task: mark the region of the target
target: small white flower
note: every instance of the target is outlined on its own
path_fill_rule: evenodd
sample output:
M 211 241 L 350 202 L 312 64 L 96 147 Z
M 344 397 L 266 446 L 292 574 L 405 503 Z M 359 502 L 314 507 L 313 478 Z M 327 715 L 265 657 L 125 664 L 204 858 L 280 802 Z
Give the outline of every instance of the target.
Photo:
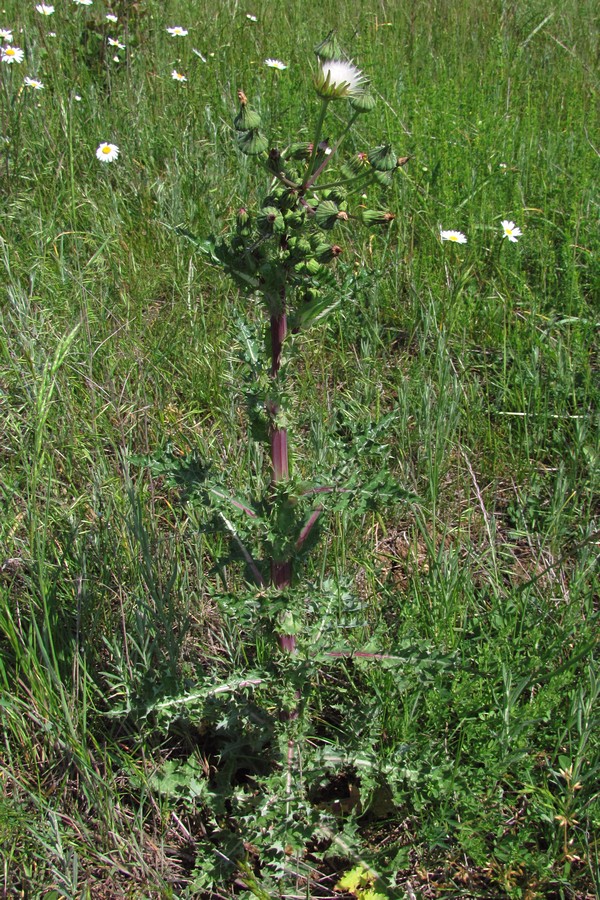
M 327 99 L 351 98 L 364 91 L 366 79 L 362 73 L 353 63 L 340 60 L 329 60 L 321 63 L 320 70 L 315 79 L 315 86 L 320 96 Z
M 48 33 L 48 37 L 55 38 L 56 36 L 56 32 L 52 31 Z
M 112 57 L 113 62 L 118 63 L 120 62 L 120 59 L 118 55 L 116 55 Z
M 106 142 L 102 142 L 98 147 L 96 151 L 96 156 L 99 161 L 106 162 L 112 162 L 117 159 L 119 153 L 119 149 L 116 145 Z
M 172 74 L 172 79 L 177 81 L 180 82 L 185 82 L 188 80 L 187 79 L 184 75 L 180 73 L 173 69 Z
M 0 41 L 8 43 L 11 43 L 13 39 L 13 35 L 11 30 L 5 29 L 0 29 Z
M 93 0 L 74 0 L 72 1 L 78 5 L 81 5 L 88 6 L 92 5 Z
M 257 16 L 249 13 L 247 13 L 246 16 L 246 18 L 252 22 L 256 22 L 258 21 Z
M 517 242 L 519 237 L 522 235 L 521 229 L 513 222 L 508 220 L 503 220 L 501 224 L 503 231 L 503 237 L 507 237 L 510 242 Z
M 43 83 L 36 79 L 31 78 L 26 76 L 24 79 L 24 85 L 32 88 L 36 90 L 40 90 L 44 88 Z
M 111 22 L 112 23 L 116 23 L 118 22 L 118 18 L 115 14 L 108 13 L 105 17 L 107 21 Z
M 287 65 L 281 61 L 277 59 L 272 58 L 268 58 L 264 60 L 265 65 L 271 68 L 281 71 L 287 69 Z
M 49 16 L 53 14 L 55 9 L 53 5 L 48 5 L 41 3 L 43 4 L 36 5 L 36 11 L 45 16 Z
M 448 241 L 463 244 L 467 244 L 467 238 L 462 232 L 454 230 L 441 230 L 440 235 L 442 241 Z
M 1 56 L 1 62 L 11 64 L 15 62 L 19 64 L 22 63 L 24 56 L 24 52 L 21 48 L 9 46 L 1 49 L 2 57 Z
M 173 26 L 175 27 L 170 27 L 166 29 L 168 33 L 172 36 L 182 37 L 187 36 L 188 32 L 189 31 L 180 26 Z
M 80 95 L 76 94 L 74 95 L 74 99 L 76 102 L 80 102 L 82 101 L 82 97 Z
M 122 50 L 126 49 L 125 45 L 120 42 L 117 40 L 109 37 L 108 42 L 109 46 L 113 47 L 117 47 L 118 49 Z

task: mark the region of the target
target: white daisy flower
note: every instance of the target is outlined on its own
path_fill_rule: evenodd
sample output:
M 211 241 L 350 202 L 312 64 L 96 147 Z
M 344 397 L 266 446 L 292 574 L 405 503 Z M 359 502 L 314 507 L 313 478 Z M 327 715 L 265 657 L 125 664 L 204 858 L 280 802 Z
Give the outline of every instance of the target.
M 252 22 L 257 22 L 258 20 L 256 15 L 251 14 L 247 13 L 246 16 L 246 18 Z
M 119 18 L 115 15 L 110 13 L 105 16 L 106 20 L 112 23 L 117 23 Z
M 106 142 L 102 142 L 98 147 L 96 151 L 96 156 L 99 161 L 106 162 L 112 162 L 117 159 L 119 153 L 119 149 L 116 145 Z
M 41 3 L 43 4 L 36 5 L 36 11 L 45 16 L 49 16 L 53 14 L 56 8 L 52 5 L 48 5 Z
M 448 241 L 463 244 L 467 244 L 467 238 L 462 232 L 454 230 L 441 230 L 440 235 L 442 241 Z
M 109 46 L 113 47 L 117 47 L 118 49 L 122 50 L 126 49 L 125 45 L 120 42 L 117 40 L 109 37 L 108 42 Z
M 503 237 L 507 237 L 510 242 L 517 242 L 522 233 L 521 229 L 513 222 L 508 220 L 503 220 L 501 224 L 503 231 Z
M 271 68 L 281 71 L 287 69 L 287 65 L 281 61 L 277 59 L 272 58 L 268 58 L 264 60 L 265 65 Z
M 26 76 L 24 79 L 24 85 L 32 88 L 36 90 L 40 90 L 44 88 L 43 83 L 36 79 L 31 78 Z
M 175 27 L 170 27 L 166 29 L 168 33 L 172 36 L 182 37 L 188 35 L 188 30 L 187 30 L 180 26 L 173 26 Z
M 0 29 L 0 41 L 7 43 L 11 43 L 13 39 L 13 35 L 11 30 L 5 29 Z
M 9 46 L 7 47 L 1 48 L 2 58 L 1 56 L 1 62 L 11 64 L 15 62 L 19 64 L 22 63 L 24 56 L 24 52 L 21 48 Z
M 314 83 L 318 94 L 325 99 L 334 99 L 351 98 L 363 92 L 367 80 L 360 70 L 352 63 L 341 60 L 328 60 L 322 62 Z
M 180 82 L 187 82 L 187 79 L 184 75 L 180 73 L 173 69 L 172 74 L 172 79 L 177 81 Z

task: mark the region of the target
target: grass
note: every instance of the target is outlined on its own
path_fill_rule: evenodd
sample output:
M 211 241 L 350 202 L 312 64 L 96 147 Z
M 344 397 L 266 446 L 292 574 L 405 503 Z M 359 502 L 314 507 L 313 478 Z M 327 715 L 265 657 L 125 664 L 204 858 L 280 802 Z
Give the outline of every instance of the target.
M 306 4 L 269 2 L 244 10 L 236 3 L 114 3 L 120 25 L 107 24 L 98 0 L 89 9 L 58 1 L 52 18 L 8 0 L 3 22 L 26 52 L 26 65 L 0 65 L 1 295 L 0 309 L 0 505 L 0 715 L 2 722 L 0 836 L 4 896 L 59 898 L 277 896 L 280 890 L 322 897 L 362 857 L 383 876 L 379 888 L 396 897 L 592 898 L 600 891 L 598 779 L 598 388 L 597 325 L 598 269 L 597 22 L 594 3 L 470 3 L 324 4 L 307 14 Z M 239 681 L 268 662 L 272 648 L 248 626 L 247 592 L 223 537 L 208 530 L 203 512 L 142 458 L 209 461 L 236 494 L 258 484 L 264 460 L 247 437 L 235 321 L 259 321 L 227 281 L 174 232 L 181 225 L 200 235 L 220 232 L 226 219 L 265 188 L 264 174 L 236 152 L 230 130 L 239 88 L 259 107 L 272 141 L 309 136 L 316 106 L 311 81 L 312 48 L 335 22 L 342 43 L 370 76 L 381 101 L 359 127 L 357 151 L 389 137 L 398 153 L 411 156 L 390 197 L 369 196 L 397 213 L 387 233 L 340 233 L 352 298 L 302 343 L 294 379 L 294 465 L 303 478 L 357 470 L 365 482 L 383 468 L 420 499 L 361 512 L 340 507 L 330 516 L 306 576 L 315 589 L 314 634 L 326 623 L 332 643 L 395 658 L 322 660 L 310 675 L 306 823 L 319 810 L 332 814 L 329 839 L 290 835 L 285 808 L 265 814 L 249 784 L 280 795 L 259 761 L 278 738 L 273 695 L 263 684 L 239 687 Z M 104 139 L 120 146 L 119 161 L 102 167 L 93 154 Z M 517 245 L 500 240 L 500 220 L 513 219 L 524 231 Z M 465 231 L 465 248 L 439 243 L 439 227 Z M 118 33 L 127 47 L 115 64 L 105 39 Z M 181 697 L 200 691 L 203 702 L 182 713 Z M 289 63 L 282 74 L 262 67 L 268 55 Z M 22 87 L 25 73 L 45 82 L 40 92 Z M 189 26 L 188 38 L 171 38 L 166 26 Z M 171 80 L 173 67 L 187 75 L 186 85 Z M 216 599 L 227 584 L 229 608 Z

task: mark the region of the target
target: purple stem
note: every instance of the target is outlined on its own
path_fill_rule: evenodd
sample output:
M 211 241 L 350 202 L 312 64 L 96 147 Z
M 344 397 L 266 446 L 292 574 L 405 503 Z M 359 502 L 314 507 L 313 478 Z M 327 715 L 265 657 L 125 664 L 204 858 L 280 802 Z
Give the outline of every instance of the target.
M 271 447 L 272 483 L 277 484 L 289 478 L 288 446 L 287 430 L 277 426 L 276 419 L 279 409 L 276 403 L 270 402 L 268 408 L 271 419 L 270 443 Z M 280 308 L 277 313 L 272 314 L 270 320 L 272 360 L 271 369 L 271 380 L 276 381 L 280 369 L 283 345 L 287 332 L 287 321 L 285 305 L 285 294 L 283 294 Z M 291 584 L 292 576 L 292 560 L 277 560 L 273 558 L 271 562 L 271 584 L 278 589 L 285 589 Z M 296 653 L 296 639 L 294 635 L 278 634 L 279 647 L 285 652 Z

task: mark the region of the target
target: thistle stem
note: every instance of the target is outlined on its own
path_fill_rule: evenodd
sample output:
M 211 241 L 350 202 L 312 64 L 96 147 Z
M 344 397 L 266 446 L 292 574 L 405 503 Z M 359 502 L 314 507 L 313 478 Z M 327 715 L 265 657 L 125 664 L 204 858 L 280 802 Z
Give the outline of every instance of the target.
M 272 474 L 272 483 L 276 485 L 289 479 L 288 444 L 287 429 L 277 426 L 278 404 L 274 401 L 269 404 L 268 410 L 271 420 L 270 439 Z M 287 333 L 287 321 L 285 299 L 285 292 L 282 292 L 280 308 L 272 314 L 270 320 L 271 342 L 271 379 L 275 382 L 280 371 L 283 346 Z M 271 564 L 271 583 L 275 588 L 283 590 L 291 584 L 292 576 L 292 560 L 278 560 L 272 557 Z M 285 652 L 292 653 L 296 652 L 296 640 L 294 635 L 278 634 L 278 641 L 280 648 Z
M 313 141 L 311 156 L 308 164 L 306 177 L 303 183 L 303 187 L 305 191 L 309 184 L 318 150 L 324 120 L 330 100 L 323 98 L 322 101 Z
M 328 156 L 326 156 L 316 170 L 312 173 L 312 166 L 308 178 L 304 184 L 305 189 L 309 188 L 313 185 L 341 145 L 343 141 L 349 132 L 352 126 L 360 114 L 358 111 L 355 111 L 341 135 Z

